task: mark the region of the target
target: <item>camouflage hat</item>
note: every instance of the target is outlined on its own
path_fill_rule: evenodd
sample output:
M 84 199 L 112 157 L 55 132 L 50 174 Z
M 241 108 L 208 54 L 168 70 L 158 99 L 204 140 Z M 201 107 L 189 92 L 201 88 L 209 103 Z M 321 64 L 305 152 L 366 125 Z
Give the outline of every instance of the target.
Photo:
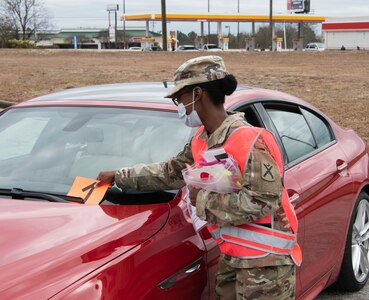
M 189 60 L 180 66 L 176 71 L 174 75 L 174 86 L 165 97 L 168 98 L 173 98 L 173 96 L 183 88 L 187 86 L 216 80 L 224 78 L 228 74 L 226 70 L 224 62 L 222 58 L 218 56 L 203 56 Z

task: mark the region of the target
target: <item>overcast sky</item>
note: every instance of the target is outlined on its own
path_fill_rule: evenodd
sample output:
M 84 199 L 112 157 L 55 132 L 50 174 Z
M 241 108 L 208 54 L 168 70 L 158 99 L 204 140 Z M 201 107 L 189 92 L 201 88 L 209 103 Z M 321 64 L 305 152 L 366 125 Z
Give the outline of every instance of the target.
M 119 15 L 123 14 L 122 9 L 124 1 L 125 3 L 126 14 L 151 13 L 160 13 L 161 9 L 161 0 L 83 0 L 43 0 L 51 18 L 51 22 L 55 29 L 66 28 L 104 28 L 108 27 L 108 13 L 106 10 L 108 4 L 119 4 Z M 208 9 L 208 1 L 210 1 L 210 13 L 237 13 L 238 1 L 239 1 L 241 14 L 256 14 L 269 15 L 269 0 L 167 0 L 167 13 L 207 13 Z M 365 16 L 369 18 L 369 0 L 311 0 L 311 10 L 315 15 L 333 17 L 350 17 Z M 180 23 L 176 22 L 168 24 L 168 29 L 173 30 L 178 29 L 185 32 L 193 30 L 200 31 L 200 25 L 191 24 L 187 22 Z M 273 0 L 273 14 L 287 14 L 287 0 Z M 145 26 L 145 22 L 128 22 L 125 26 Z M 160 23 L 155 24 L 150 21 L 150 30 L 160 30 Z M 231 26 L 231 32 L 236 30 L 236 24 L 227 24 Z M 248 31 L 247 25 L 241 25 L 241 31 Z M 216 25 L 214 24 L 211 30 L 216 30 Z M 119 25 L 123 25 L 121 21 Z M 223 23 L 223 27 L 227 25 Z

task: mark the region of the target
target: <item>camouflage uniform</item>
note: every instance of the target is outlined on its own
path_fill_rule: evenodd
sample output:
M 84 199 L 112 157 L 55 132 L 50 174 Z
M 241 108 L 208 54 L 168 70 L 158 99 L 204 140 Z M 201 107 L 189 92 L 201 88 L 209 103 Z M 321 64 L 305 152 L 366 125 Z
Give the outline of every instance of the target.
M 281 181 L 277 165 L 267 151 L 261 138 L 256 143 L 249 160 L 243 179 L 243 189 L 237 194 L 221 194 L 200 189 L 196 201 L 197 215 L 202 219 L 216 225 L 236 225 L 248 223 L 274 212 L 274 222 L 275 228 L 282 231 L 291 232 L 288 222 L 281 206 Z M 236 299 L 236 289 L 238 299 L 294 299 L 295 279 L 295 266 L 289 256 L 270 254 L 263 258 L 251 259 L 244 259 L 227 256 L 222 254 L 217 277 L 217 293 L 221 299 Z M 181 171 L 185 168 L 186 164 L 193 164 L 194 160 L 191 151 L 191 145 L 189 142 L 178 155 L 164 162 L 148 165 L 139 164 L 131 168 L 123 168 L 116 171 L 115 182 L 120 188 L 131 188 L 144 191 L 171 189 L 183 187 L 184 183 Z M 208 137 L 206 130 L 199 136 L 206 141 L 209 149 L 221 146 L 233 131 L 240 126 L 250 126 L 245 121 L 243 113 L 230 114 L 230 115 L 216 131 Z M 269 163 L 272 167 L 274 182 L 262 179 L 261 162 Z
M 253 148 L 242 179 L 242 189 L 237 193 L 221 194 L 204 190 L 199 191 L 196 201 L 196 213 L 201 219 L 217 225 L 237 225 L 249 223 L 260 218 L 273 213 L 275 229 L 292 233 L 288 221 L 281 205 L 281 194 L 282 188 L 279 170 L 274 160 L 269 153 L 262 138 L 260 136 Z M 295 281 L 295 265 L 289 256 L 269 254 L 261 258 L 245 259 L 233 257 L 221 254 L 217 279 L 216 291 L 220 299 L 294 299 Z M 182 188 L 185 184 L 181 171 L 186 168 L 186 164 L 194 164 L 191 148 L 191 142 L 184 147 L 182 152 L 167 161 L 148 165 L 139 164 L 131 168 L 123 168 L 116 171 L 115 178 L 116 184 L 123 189 L 127 188 L 148 191 Z M 224 78 L 227 73 L 222 59 L 216 56 L 207 56 L 193 59 L 180 66 L 175 75 L 175 86 L 166 97 L 171 97 L 185 86 L 208 81 Z M 241 126 L 250 126 L 245 120 L 243 113 L 230 114 L 219 127 L 209 136 L 205 129 L 198 137 L 206 142 L 209 149 L 222 146 L 235 129 Z M 263 163 L 269 164 L 272 176 L 267 178 L 262 167 Z

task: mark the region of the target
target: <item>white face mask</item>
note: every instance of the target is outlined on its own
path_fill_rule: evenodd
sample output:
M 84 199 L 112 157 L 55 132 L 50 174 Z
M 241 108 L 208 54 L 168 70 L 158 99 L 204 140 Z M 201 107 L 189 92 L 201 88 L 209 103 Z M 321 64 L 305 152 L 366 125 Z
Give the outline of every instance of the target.
M 194 104 L 196 101 L 194 100 L 195 96 L 195 88 L 193 91 L 193 101 L 190 103 L 186 105 L 183 105 L 181 102 L 178 106 L 178 112 L 180 120 L 182 120 L 185 124 L 186 126 L 191 127 L 198 127 L 202 125 L 202 122 L 195 109 L 194 108 Z M 188 116 L 186 113 L 186 107 L 192 104 L 192 111 Z

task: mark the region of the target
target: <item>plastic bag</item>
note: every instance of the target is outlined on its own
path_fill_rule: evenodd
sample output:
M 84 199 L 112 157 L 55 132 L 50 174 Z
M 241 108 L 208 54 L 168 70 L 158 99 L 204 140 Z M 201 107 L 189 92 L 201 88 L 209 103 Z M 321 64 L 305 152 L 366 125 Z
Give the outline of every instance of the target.
M 187 166 L 187 168 L 182 171 L 183 177 L 187 185 L 219 193 L 230 193 L 239 191 L 241 187 L 241 181 L 242 175 L 238 166 L 238 163 L 228 154 L 227 154 L 223 148 L 218 148 L 210 150 L 204 152 L 201 160 L 198 165 Z

